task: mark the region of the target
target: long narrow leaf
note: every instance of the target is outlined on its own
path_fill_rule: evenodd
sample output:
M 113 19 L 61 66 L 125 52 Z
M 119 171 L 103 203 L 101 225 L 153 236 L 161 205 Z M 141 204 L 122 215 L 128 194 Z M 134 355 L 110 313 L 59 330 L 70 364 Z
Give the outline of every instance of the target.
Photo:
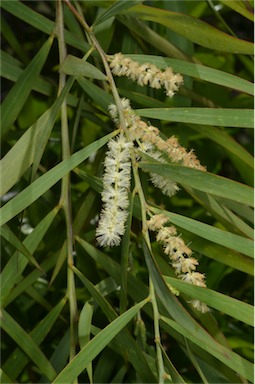
M 93 26 L 98 25 L 101 23 L 102 23 L 111 17 L 115 16 L 116 15 L 122 11 L 126 9 L 130 8 L 135 5 L 142 2 L 144 0 L 131 0 L 127 1 L 123 0 L 120 0 L 112 5 L 101 13 L 97 18 L 94 23 Z
M 59 316 L 65 304 L 67 299 L 64 298 L 40 321 L 32 331 L 30 335 L 34 342 L 39 346 L 51 329 Z M 8 375 L 15 380 L 29 361 L 29 357 L 24 353 L 22 349 L 16 348 L 9 357 L 4 364 L 3 368 Z
M 53 127 L 64 99 L 67 95 L 73 83 L 73 79 L 70 78 L 66 84 L 63 90 L 52 106 L 29 128 L 26 131 L 10 150 L 9 150 L 0 163 L 1 182 L 0 191 L 0 195 L 2 195 L 8 191 L 22 176 L 34 162 L 33 171 L 34 174 L 38 166 L 50 133 Z
M 128 54 L 128 56 L 134 60 L 142 64 L 150 62 L 160 68 L 164 69 L 169 66 L 176 72 L 179 73 L 212 83 L 238 90 L 249 94 L 254 96 L 254 87 L 252 83 L 242 78 L 220 70 L 208 67 L 203 65 L 182 60 L 167 58 L 161 56 L 147 55 Z
M 26 257 L 27 257 L 30 262 L 43 273 L 43 271 L 38 263 L 25 246 L 10 229 L 7 225 L 3 225 L 5 226 L 0 227 L 0 235 L 3 237 L 19 251 Z
M 230 153 L 237 157 L 247 165 L 253 170 L 254 166 L 254 160 L 252 155 L 242 146 L 237 142 L 229 135 L 224 131 L 219 128 L 214 127 L 210 126 L 206 126 L 195 124 L 189 126 L 194 130 L 200 133 L 204 136 L 207 137 L 220 145 L 224 148 Z
M 31 288 L 38 280 L 42 275 L 40 271 L 38 269 L 34 269 L 31 273 L 26 276 L 21 278 L 20 280 L 11 291 L 8 296 L 7 300 L 3 303 L 4 307 L 8 306 L 8 305 L 20 295 L 24 292 L 26 292 L 27 293 L 31 291 Z M 53 268 L 56 262 L 56 255 L 52 255 L 52 256 L 41 263 L 41 265 L 43 269 L 45 274 L 51 269 Z M 45 306 L 45 308 L 49 308 L 49 304 L 47 301 L 48 307 Z
M 183 13 L 174 12 L 163 9 L 142 5 L 137 5 L 130 9 L 123 12 L 126 14 L 131 15 L 142 19 L 156 22 L 166 26 L 173 31 L 191 41 L 204 47 L 218 51 L 233 53 L 253 54 L 253 44 L 249 42 L 231 36 L 213 27 L 199 19 Z
M 80 348 L 82 348 L 89 342 L 90 338 L 91 329 L 94 306 L 92 305 L 87 301 L 86 301 L 81 311 L 78 326 L 78 333 Z M 86 367 L 89 377 L 90 383 L 93 383 L 92 367 L 92 363 L 91 363 Z
M 134 367 L 136 371 L 144 382 L 156 382 L 156 379 L 150 369 L 140 349 L 128 331 L 123 330 L 120 335 L 116 336 L 116 342 L 122 350 L 123 356 L 131 362 Z M 81 274 L 81 272 L 77 270 L 77 268 L 73 267 L 74 271 L 85 286 L 87 288 L 91 295 L 101 308 L 106 315 L 109 321 L 113 321 L 118 317 L 117 314 L 107 301 L 95 288 L 85 276 Z
M 107 326 L 86 345 L 75 357 L 61 372 L 55 379 L 51 384 L 60 384 L 73 382 L 78 376 L 85 368 L 107 345 L 127 324 L 136 314 L 148 301 L 148 298 L 134 306 L 121 315 Z
M 215 109 L 209 108 L 197 108 L 194 107 L 190 108 L 161 108 L 139 109 L 135 111 L 141 116 L 149 118 L 157 119 L 174 122 L 180 122 L 192 124 L 196 124 L 231 127 L 252 128 L 254 127 L 254 121 L 253 110 L 249 109 L 227 109 L 219 108 Z
M 253 371 L 252 368 L 252 364 L 219 343 L 208 333 L 201 327 L 192 319 L 189 327 L 187 328 L 188 319 L 182 318 L 175 313 L 172 304 L 172 300 L 169 300 L 170 297 L 168 288 L 149 249 L 145 241 L 144 240 L 143 246 L 146 262 L 157 293 L 168 312 L 170 316 L 175 318 L 175 321 L 161 316 L 161 319 L 171 326 L 181 334 L 181 335 L 190 339 L 201 348 L 208 352 L 236 372 L 246 377 L 251 377 Z
M 163 164 L 155 161 L 153 162 L 141 162 L 140 166 L 143 170 L 161 175 L 185 186 L 189 186 L 204 192 L 229 199 L 250 206 L 254 206 L 253 191 L 251 187 L 217 175 L 208 172 L 204 172 L 175 164 Z
M 4 305 L 6 300 L 15 284 L 19 281 L 20 276 L 26 267 L 28 263 L 28 259 L 21 254 L 19 252 L 18 255 L 14 254 L 5 266 L 1 274 L 1 305 Z M 59 209 L 60 208 L 55 208 L 43 218 L 40 222 L 27 237 L 24 241 L 24 245 L 28 250 L 32 254 L 38 246 L 54 219 Z
M 182 326 L 175 321 L 165 317 L 161 317 L 162 321 L 163 321 L 183 335 L 183 336 L 207 351 L 229 367 L 243 377 L 247 378 L 248 380 L 253 381 L 253 364 L 245 359 L 234 352 L 216 343 L 210 344 L 212 343 L 201 343 L 199 332 L 196 330 L 192 333 L 187 332 Z
M 239 1 L 233 0 L 220 0 L 220 2 L 229 7 L 235 11 L 242 15 L 248 19 L 254 22 L 254 14 L 247 9 L 245 5 L 245 3 Z
M 226 229 L 233 233 L 253 239 L 254 239 L 254 232 L 252 227 L 247 224 L 247 223 L 232 212 L 232 210 L 228 209 L 224 204 L 220 204 L 213 196 L 208 194 L 201 191 L 191 189 L 187 187 L 187 190 L 191 196 L 193 196 L 200 204 L 204 206 L 206 210 L 212 214 L 217 220 L 223 224 Z
M 1 368 L 0 369 L 0 382 L 3 383 L 7 384 L 12 383 L 13 383 L 13 382 Z
M 78 76 L 82 76 L 90 78 L 102 80 L 106 80 L 106 76 L 99 70 L 94 66 L 91 64 L 85 61 L 84 60 L 72 55 L 68 55 L 65 59 L 63 63 L 60 68 L 63 72 L 69 75 Z
M 203 237 L 198 236 L 182 228 L 182 232 L 187 243 L 191 243 L 192 250 L 197 252 L 210 258 L 216 261 L 248 274 L 252 276 L 254 275 L 254 264 L 253 259 L 249 257 L 234 251 L 224 246 L 220 245 L 208 240 Z
M 107 143 L 108 140 L 113 137 L 117 133 L 113 132 L 100 139 L 96 141 L 72 155 L 70 158 L 63 161 L 56 166 L 40 177 L 11 200 L 4 206 L 0 209 L 1 216 L 0 221 L 0 225 L 3 225 L 31 204 L 46 192 L 50 188 L 55 184 L 66 174 L 71 171 L 76 167 L 83 161 L 87 159 L 90 155 Z
M 22 20 L 26 23 L 39 30 L 49 35 L 52 34 L 55 28 L 55 23 L 51 20 L 39 13 L 35 11 L 31 8 L 23 3 L 17 0 L 12 0 L 11 2 L 5 1 L 1 3 L 1 7 L 18 18 Z M 64 33 L 65 39 L 68 44 L 79 49 L 83 52 L 86 52 L 89 48 L 88 43 L 81 37 L 74 34 L 67 30 L 65 30 Z
M 22 73 L 19 79 L 11 89 L 5 98 L 2 104 L 1 109 L 1 135 L 5 134 L 16 119 L 33 87 L 33 85 L 37 78 L 48 56 L 51 46 L 53 42 L 53 38 L 51 36 L 45 43 L 37 54 Z
M 5 332 L 9 335 L 30 358 L 38 367 L 49 379 L 49 380 L 53 380 L 56 375 L 55 371 L 48 360 L 33 340 L 15 320 L 3 309 L 2 312 L 3 320 L 2 318 L 1 326 Z
M 253 326 L 254 322 L 254 310 L 252 306 L 244 302 L 240 301 L 236 299 L 222 294 L 213 290 L 192 285 L 171 277 L 165 275 L 165 280 L 179 290 L 194 299 L 198 298 L 210 306 L 229 315 L 230 316 L 247 324 Z
M 254 255 L 253 248 L 253 241 L 249 239 L 240 236 L 203 223 L 196 220 L 185 217 L 178 214 L 173 213 L 155 208 L 151 209 L 156 213 L 162 213 L 169 217 L 169 221 L 170 221 L 174 224 L 208 240 L 212 241 L 218 244 L 222 245 L 251 257 L 251 259 Z

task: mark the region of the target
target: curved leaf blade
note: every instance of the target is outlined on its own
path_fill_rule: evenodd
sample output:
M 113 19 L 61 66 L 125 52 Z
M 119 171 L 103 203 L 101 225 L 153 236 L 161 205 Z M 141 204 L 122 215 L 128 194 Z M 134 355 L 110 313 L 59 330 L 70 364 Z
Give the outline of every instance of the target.
M 161 319 L 171 327 L 181 334 L 186 338 L 190 340 L 201 348 L 208 352 L 234 371 L 240 375 L 246 378 L 252 382 L 253 380 L 253 364 L 242 357 L 236 353 L 223 346 L 218 343 L 202 343 L 198 330 L 194 329 L 194 332 L 191 333 L 186 330 L 179 324 L 177 322 L 170 319 L 162 316 Z
M 1 274 L 1 305 L 3 306 L 9 298 L 10 292 L 14 286 L 19 280 L 22 273 L 28 263 L 28 259 L 18 252 L 17 257 L 15 253 L 8 261 L 3 270 Z M 32 255 L 35 250 L 43 238 L 57 214 L 59 207 L 56 207 L 43 218 L 40 222 L 26 238 L 24 241 L 24 245 Z
M 3 225 L 31 204 L 41 196 L 49 189 L 55 184 L 66 174 L 71 171 L 76 167 L 83 161 L 87 159 L 91 154 L 103 146 L 111 138 L 117 133 L 113 132 L 96 141 L 72 155 L 70 158 L 63 161 L 40 177 L 31 184 L 17 195 L 5 205 L 1 209 L 0 225 Z
M 48 360 L 34 341 L 31 336 L 27 334 L 21 326 L 3 309 L 2 312 L 3 318 L 1 324 L 2 329 L 11 337 L 30 358 L 42 372 L 44 372 L 51 382 L 56 375 L 56 373 L 52 366 Z
M 55 28 L 55 23 L 51 20 L 39 13 L 35 11 L 31 8 L 23 3 L 17 0 L 9 1 L 5 1 L 1 3 L 1 7 L 21 20 L 35 28 L 49 35 L 52 34 Z M 79 49 L 83 52 L 85 52 L 89 49 L 89 45 L 84 39 L 66 29 L 64 32 L 65 39 L 68 44 Z
M 69 383 L 73 382 L 84 369 L 109 343 L 128 323 L 144 305 L 148 302 L 148 297 L 146 299 L 137 304 L 115 319 L 90 341 L 82 349 L 74 358 L 61 372 L 55 379 L 51 384 L 56 384 Z
M 191 232 L 197 235 L 213 242 L 229 248 L 248 256 L 252 258 L 254 257 L 254 248 L 253 241 L 249 239 L 220 229 L 187 217 L 177 214 L 151 207 L 153 208 L 150 209 L 156 213 L 162 213 L 166 216 L 168 216 L 170 221 L 174 224 Z
M 207 288 L 195 286 L 184 282 L 175 278 L 164 276 L 165 280 L 174 287 L 180 291 L 194 299 L 198 298 L 203 302 L 216 309 L 228 315 L 249 325 L 253 326 L 254 322 L 254 309 L 251 305 L 236 299 Z
M 175 320 L 162 316 L 160 318 L 179 333 L 183 337 L 190 339 L 202 349 L 208 352 L 224 364 L 232 369 L 233 371 L 238 373 L 245 377 L 251 378 L 253 373 L 252 364 L 228 348 L 223 345 L 218 341 L 195 321 L 192 316 L 189 323 L 193 323 L 191 327 L 187 327 L 185 323 L 185 311 L 183 317 L 177 317 L 174 308 L 171 304 L 169 290 L 164 279 L 159 270 L 152 254 L 148 247 L 147 243 L 144 240 L 143 247 L 146 263 L 150 272 L 154 285 L 155 289 L 168 312 Z
M 125 0 L 121 0 L 116 2 L 115 3 L 105 10 L 98 16 L 93 25 L 93 27 L 102 23 L 111 17 L 115 16 L 116 15 L 122 11 L 126 9 L 130 8 L 137 4 L 142 2 L 144 0 L 131 0 L 127 1 Z
M 35 172 L 38 166 L 46 144 L 55 122 L 62 104 L 72 85 L 74 80 L 71 77 L 67 82 L 60 95 L 49 109 L 44 113 L 39 118 L 20 138 L 7 153 L 0 162 L 0 171 L 1 177 L 0 196 L 4 194 L 16 183 L 33 163 L 33 173 Z
M 193 124 L 194 125 L 190 125 L 191 128 L 206 137 L 220 145 L 233 155 L 238 158 L 246 164 L 252 171 L 254 166 L 254 160 L 252 155 L 241 145 L 236 141 L 226 132 L 216 127 Z
M 250 20 L 254 22 L 254 14 L 248 10 L 245 6 L 245 3 L 239 1 L 233 0 L 220 0 L 220 2 L 232 9 L 243 16 Z
M 151 173 L 155 173 L 164 177 L 172 180 L 185 186 L 185 185 L 208 193 L 245 204 L 245 205 L 254 206 L 254 201 L 253 188 L 235 181 L 208 172 L 204 172 L 190 168 L 175 164 L 164 164 L 154 161 L 152 162 L 142 162 L 139 164 L 142 169 Z
M 52 328 L 54 324 L 58 318 L 68 298 L 63 298 L 35 327 L 30 334 L 32 338 L 36 345 L 40 345 L 47 335 Z M 17 347 L 4 363 L 3 368 L 8 375 L 15 380 L 17 376 L 18 376 L 29 361 L 29 357 L 20 349 Z
M 219 51 L 233 53 L 246 54 L 253 55 L 254 48 L 252 43 L 231 36 L 223 32 L 196 18 L 186 14 L 169 11 L 143 5 L 137 5 L 123 13 L 134 16 L 144 20 L 152 21 L 164 25 L 173 31 L 193 42 L 207 48 Z
M 106 80 L 106 77 L 101 71 L 91 64 L 84 60 L 72 55 L 67 55 L 67 56 L 64 61 L 60 68 L 63 72 L 69 75 L 78 76 L 84 76 L 84 77 L 96 79 L 101 80 Z
M 43 273 L 44 273 L 42 269 L 36 260 L 25 246 L 10 229 L 7 225 L 2 225 L 4 226 L 0 227 L 0 236 L 4 237 L 7 241 L 11 244 L 29 260 L 31 264 L 32 264 Z
M 115 342 L 122 351 L 123 356 L 133 365 L 135 370 L 143 382 L 148 382 L 153 383 L 157 381 L 153 374 L 142 352 L 133 338 L 127 330 L 123 330 L 120 334 L 116 336 Z M 103 296 L 96 288 L 77 268 L 73 267 L 74 272 L 79 278 L 90 293 L 93 298 L 101 308 L 107 317 L 109 321 L 115 320 L 118 316 L 115 311 Z
M 254 85 L 253 83 L 242 78 L 226 72 L 216 69 L 199 64 L 193 63 L 187 61 L 174 59 L 170 58 L 166 58 L 161 56 L 134 54 L 128 54 L 128 57 L 142 64 L 149 62 L 155 65 L 160 68 L 164 69 L 169 66 L 176 72 L 202 80 L 219 85 L 244 92 L 251 95 L 254 95 Z
M 184 230 L 184 238 L 187 243 L 192 243 L 191 247 L 193 251 L 197 252 L 219 262 L 253 276 L 254 274 L 254 263 L 252 258 L 236 252 L 224 246 L 215 243 L 208 240 L 203 237 L 197 236 L 188 231 Z
M 51 46 L 53 42 L 53 38 L 51 36 L 45 43 L 37 54 L 22 73 L 17 81 L 13 86 L 5 98 L 1 106 L 1 135 L 4 135 L 15 121 L 35 83 L 48 56 Z

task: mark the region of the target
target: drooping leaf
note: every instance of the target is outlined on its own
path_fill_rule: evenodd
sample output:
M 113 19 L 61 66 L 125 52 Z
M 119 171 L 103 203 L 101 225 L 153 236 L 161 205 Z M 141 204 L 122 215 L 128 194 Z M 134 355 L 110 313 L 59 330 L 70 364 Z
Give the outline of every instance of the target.
M 254 14 L 246 8 L 245 3 L 239 1 L 233 0 L 220 0 L 220 2 L 232 9 L 236 12 L 242 15 L 248 19 L 254 22 Z
M 177 225 L 193 233 L 206 239 L 239 252 L 244 254 L 253 258 L 253 242 L 251 239 L 240 236 L 220 229 L 198 221 L 187 217 L 170 212 L 161 210 L 157 208 L 150 208 L 156 213 L 162 213 L 169 218 L 172 223 Z
M 123 330 L 120 335 L 116 336 L 116 343 L 118 344 L 118 348 L 122 349 L 123 356 L 131 362 L 134 367 L 136 371 L 144 382 L 157 382 L 147 363 L 140 349 L 128 331 Z M 112 321 L 117 318 L 117 314 L 100 292 L 98 292 L 95 288 L 83 274 L 74 267 L 73 269 L 90 293 L 93 298 L 98 304 L 106 315 L 108 320 Z
M 117 2 L 116 2 L 110 6 L 110 7 L 105 10 L 98 16 L 93 25 L 94 26 L 96 26 L 110 18 L 116 15 L 122 11 L 126 9 L 131 8 L 132 6 L 142 2 L 144 0 L 131 0 L 127 1 L 125 0 L 121 0 Z
M 201 348 L 208 352 L 234 371 L 248 378 L 252 376 L 252 364 L 221 344 L 215 341 L 213 337 L 197 324 L 191 324 L 194 320 L 191 318 L 190 328 L 185 327 L 185 322 L 187 325 L 188 319 L 180 318 L 179 316 L 177 320 L 172 320 L 161 315 L 161 319 L 172 327 L 183 336 L 191 340 Z M 143 242 L 143 248 L 148 268 L 156 291 L 160 297 L 163 304 L 168 311 L 170 316 L 176 318 L 176 313 L 173 312 L 173 305 L 171 305 L 169 290 L 164 279 L 160 273 L 157 265 L 145 241 Z
M 67 56 L 64 61 L 60 68 L 63 72 L 69 75 L 78 76 L 84 76 L 84 77 L 96 79 L 101 80 L 106 80 L 106 76 L 99 70 L 96 67 L 84 60 L 72 55 L 67 55 Z
M 15 121 L 33 87 L 33 83 L 34 84 L 48 56 L 51 46 L 53 42 L 53 38 L 51 36 L 45 43 L 37 54 L 22 73 L 18 80 L 11 89 L 5 98 L 1 106 L 1 135 L 4 135 Z
M 244 302 L 237 300 L 236 299 L 222 294 L 213 290 L 207 288 L 199 287 L 184 282 L 175 278 L 165 276 L 165 280 L 170 284 L 180 291 L 184 293 L 194 299 L 198 299 L 212 307 L 228 315 L 249 325 L 253 326 L 254 318 L 254 310 L 252 306 Z
M 184 330 L 182 326 L 175 321 L 168 318 L 162 317 L 162 321 L 163 321 L 178 332 L 182 333 L 183 336 L 199 346 L 203 348 L 209 352 L 209 353 L 217 358 L 229 367 L 240 375 L 247 378 L 249 380 L 253 381 L 253 364 L 236 353 L 227 348 L 215 343 L 214 345 L 210 346 L 207 343 L 203 344 L 201 342 L 199 333 L 194 329 L 194 332 L 190 333 Z
M 173 12 L 163 9 L 161 9 L 144 5 L 137 5 L 130 9 L 125 11 L 123 13 L 146 20 L 153 21 L 164 25 L 173 31 L 191 41 L 204 47 L 218 51 L 243 54 L 253 54 L 253 44 L 249 42 L 231 36 L 215 28 L 199 19 L 183 13 Z
M 18 18 L 22 20 L 26 23 L 39 30 L 49 35 L 53 33 L 55 26 L 55 22 L 35 11 L 31 8 L 23 3 L 17 0 L 13 0 L 10 2 L 6 1 L 1 3 L 1 7 Z M 65 29 L 64 33 L 65 39 L 68 44 L 79 49 L 83 52 L 85 52 L 89 49 L 89 45 L 84 39 L 69 31 Z
M 221 197 L 251 206 L 254 206 L 253 189 L 247 185 L 236 182 L 230 179 L 207 172 L 204 172 L 175 164 L 163 164 L 155 161 L 153 162 L 141 162 L 140 167 L 144 170 L 151 173 L 155 173 L 170 179 L 185 186 L 185 185 L 213 195 Z
M 137 61 L 142 64 L 150 62 L 151 63 L 162 69 L 164 69 L 170 66 L 174 72 L 193 77 L 207 82 L 216 84 L 250 94 L 250 95 L 254 95 L 254 87 L 252 83 L 238 76 L 213 68 L 199 64 L 186 61 L 162 57 L 163 56 L 145 55 L 129 54 L 125 56 L 129 56 L 132 60 Z

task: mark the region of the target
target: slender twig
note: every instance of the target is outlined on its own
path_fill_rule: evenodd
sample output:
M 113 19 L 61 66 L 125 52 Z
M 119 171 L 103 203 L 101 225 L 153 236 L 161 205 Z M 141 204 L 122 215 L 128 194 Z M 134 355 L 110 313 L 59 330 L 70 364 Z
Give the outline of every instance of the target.
M 73 239 L 72 216 L 70 193 L 70 175 L 68 174 L 63 177 L 62 181 L 61 190 L 60 205 L 63 209 L 65 214 L 67 239 L 67 262 L 69 267 L 67 271 L 67 292 L 69 300 L 70 310 L 70 354 L 69 359 L 72 360 L 76 354 L 77 334 L 77 307 L 74 274 L 71 268 L 73 265 Z M 64 36 L 64 26 L 62 5 L 61 0 L 58 0 L 56 10 L 56 29 L 59 46 L 59 60 L 60 64 L 63 62 L 66 56 L 66 48 Z M 70 148 L 68 127 L 67 108 L 66 100 L 64 100 L 61 107 L 61 127 L 62 149 L 62 156 L 63 160 L 70 158 Z M 59 80 L 59 86 L 58 93 L 60 93 L 64 87 L 66 80 L 65 74 L 60 69 Z M 76 379 L 73 383 L 79 383 Z

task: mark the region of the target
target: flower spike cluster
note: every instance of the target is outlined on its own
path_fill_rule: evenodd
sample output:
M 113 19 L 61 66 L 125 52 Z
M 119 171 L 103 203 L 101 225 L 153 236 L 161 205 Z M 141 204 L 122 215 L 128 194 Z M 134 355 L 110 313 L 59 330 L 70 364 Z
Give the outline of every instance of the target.
M 173 136 L 166 140 L 161 137 L 158 129 L 141 120 L 132 109 L 128 99 L 121 99 L 121 112 L 116 105 L 109 105 L 109 114 L 118 128 L 120 124 L 119 113 L 121 113 L 125 123 L 118 137 L 109 142 L 104 164 L 103 189 L 102 196 L 103 206 L 96 231 L 97 242 L 101 246 L 112 246 L 119 245 L 125 230 L 125 225 L 128 215 L 127 209 L 129 205 L 128 194 L 130 186 L 131 172 L 131 158 L 138 161 L 145 154 L 162 163 L 176 163 L 203 171 L 207 170 L 200 163 L 192 151 L 188 152 L 179 143 L 177 139 Z M 156 233 L 156 240 L 163 244 L 164 251 L 169 257 L 173 268 L 178 278 L 191 284 L 205 287 L 204 275 L 196 271 L 198 261 L 192 256 L 192 251 L 177 234 L 176 227 L 164 225 L 170 220 L 163 215 L 154 215 L 148 222 L 148 228 Z M 157 89 L 164 87 L 168 96 L 172 97 L 183 81 L 182 76 L 173 73 L 171 68 L 162 71 L 153 64 L 140 64 L 119 53 L 107 57 L 113 74 L 119 76 L 126 76 L 141 85 L 147 85 Z M 174 195 L 179 189 L 176 183 L 168 178 L 152 173 L 151 178 L 152 183 L 168 196 Z M 193 307 L 204 313 L 208 310 L 207 305 L 197 300 L 191 300 Z M 177 290 L 170 288 L 174 294 L 178 294 Z
M 169 256 L 171 263 L 177 277 L 178 278 L 188 283 L 202 287 L 206 287 L 205 281 L 205 275 L 198 272 L 196 272 L 196 266 L 200 263 L 193 257 L 191 257 L 192 253 L 191 249 L 184 243 L 180 236 L 177 236 L 177 232 L 175 226 L 164 226 L 168 223 L 169 219 L 165 216 L 161 214 L 152 216 L 148 223 L 148 228 L 153 231 L 157 232 L 156 239 L 158 242 L 162 243 L 164 249 L 164 253 Z M 207 313 L 208 309 L 206 304 L 201 302 L 198 300 L 191 300 L 190 302 L 193 307 L 203 313 Z
M 132 142 L 128 142 L 123 134 L 120 134 L 117 139 L 109 141 L 108 146 L 109 150 L 106 154 L 105 163 L 104 161 L 105 169 L 103 180 L 103 185 L 102 200 L 104 204 L 96 231 L 96 235 L 99 245 L 104 246 L 112 246 L 119 245 L 121 238 L 125 230 L 125 223 L 128 215 L 127 210 L 129 204 L 128 195 L 130 184 L 130 172 L 131 168 L 130 155 L 130 149 L 133 145 Z
M 166 140 L 162 139 L 159 134 L 159 130 L 155 127 L 148 124 L 140 119 L 130 107 L 130 101 L 126 98 L 121 100 L 129 135 L 132 141 L 136 141 L 136 142 L 141 153 L 145 153 L 161 163 L 166 163 L 168 162 L 177 163 L 187 167 L 194 168 L 203 171 L 207 170 L 202 166 L 192 150 L 187 152 L 185 148 L 180 145 L 176 137 L 173 136 Z M 169 179 L 151 172 L 151 181 L 157 188 L 161 189 L 162 193 L 170 197 L 174 195 L 179 189 L 176 183 Z M 117 127 L 119 122 L 118 117 L 117 109 L 115 105 L 109 105 L 109 112 Z
M 113 74 L 117 76 L 126 76 L 132 80 L 137 82 L 140 86 L 147 85 L 156 89 L 165 88 L 167 96 L 172 97 L 179 88 L 183 81 L 183 77 L 179 74 L 174 74 L 171 68 L 169 66 L 165 71 L 161 71 L 158 67 L 150 63 L 141 64 L 141 65 L 137 62 L 132 60 L 128 57 L 125 57 L 122 53 L 118 53 L 112 56 L 108 56 L 108 60 Z

